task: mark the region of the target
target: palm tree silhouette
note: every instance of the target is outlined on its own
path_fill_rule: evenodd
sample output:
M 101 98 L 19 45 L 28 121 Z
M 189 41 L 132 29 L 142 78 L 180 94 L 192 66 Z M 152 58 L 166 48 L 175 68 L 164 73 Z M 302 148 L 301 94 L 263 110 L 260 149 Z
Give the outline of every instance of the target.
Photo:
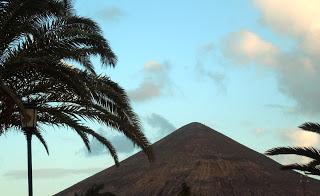
M 281 169 L 286 170 L 296 170 L 304 172 L 306 174 L 312 175 L 316 175 L 320 176 L 320 150 L 316 148 L 312 147 L 277 147 L 279 148 L 274 148 L 269 150 L 264 154 L 269 155 L 286 155 L 290 154 L 303 156 L 312 159 L 306 164 L 302 164 L 296 163 L 282 166 Z M 311 132 L 320 134 L 320 124 L 308 122 L 303 124 L 298 127 L 303 130 Z
M 108 149 L 117 165 L 118 161 L 117 153 L 111 143 L 105 138 L 84 124 L 82 119 L 98 122 L 121 132 L 145 152 L 150 160 L 153 158 L 149 143 L 142 131 L 139 119 L 132 109 L 125 91 L 108 77 L 96 74 L 90 59 L 91 54 L 100 56 L 102 64 L 114 67 L 116 62 L 116 58 L 107 41 L 103 36 L 98 25 L 90 19 L 76 16 L 72 13 L 72 8 L 70 1 L 44 0 L 0 0 L 0 134 L 12 128 L 20 129 L 27 137 L 28 142 L 33 134 L 39 139 L 49 154 L 46 143 L 41 133 L 41 128 L 37 125 L 31 132 L 21 128 L 21 114 L 23 119 L 31 118 L 26 112 L 25 104 L 33 104 L 38 111 L 37 115 L 38 125 L 45 125 L 69 127 L 79 135 L 90 152 L 90 148 L 88 136 L 90 135 L 96 139 Z M 28 179 L 29 183 L 29 195 L 32 195 L 32 172 Z M 67 63 L 68 59 L 77 62 L 77 66 L 71 66 Z M 28 153 L 29 165 L 31 167 L 31 154 Z
M 0 3 L 0 72 L 3 72 L 5 70 L 4 65 L 6 63 L 5 60 L 15 47 L 11 47 L 15 42 L 19 42 L 19 40 L 23 40 L 23 36 L 28 33 L 33 20 L 38 17 L 42 17 L 48 14 L 54 14 L 58 16 L 62 14 L 70 13 L 69 0 L 64 3 L 56 1 L 45 1 L 37 0 L 31 1 L 19 0 L 1 0 Z M 27 119 L 29 115 L 27 115 L 22 101 L 16 94 L 13 90 L 8 87 L 0 76 L 0 89 L 2 96 L 6 96 L 7 98 L 12 100 L 18 107 L 23 116 Z M 63 13 L 62 10 L 67 10 Z
M 84 66 L 89 71 L 94 72 L 94 71 L 89 55 L 99 55 L 103 64 L 115 66 L 116 61 L 116 57 L 106 41 L 101 34 L 101 30 L 95 22 L 87 18 L 77 17 L 72 13 L 72 6 L 70 0 L 12 0 L 0 0 L 0 55 L 1 59 L 0 64 L 0 71 L 15 71 L 15 69 L 22 69 L 26 66 L 30 66 L 41 65 L 45 71 L 49 71 L 50 67 L 45 61 L 59 60 L 66 59 L 75 61 Z M 0 82 L 0 90 L 9 98 L 15 102 L 25 117 L 27 118 L 22 101 L 19 98 L 1 79 Z M 60 75 L 51 69 L 52 77 L 61 77 L 61 72 Z

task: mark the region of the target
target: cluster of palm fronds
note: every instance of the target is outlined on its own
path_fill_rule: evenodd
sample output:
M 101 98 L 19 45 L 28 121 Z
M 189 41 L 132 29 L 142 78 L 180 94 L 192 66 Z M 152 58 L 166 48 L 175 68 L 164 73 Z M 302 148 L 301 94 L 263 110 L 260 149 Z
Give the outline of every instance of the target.
M 71 4 L 69 0 L 0 0 L 0 132 L 4 133 L 11 128 L 17 128 L 21 130 L 20 114 L 28 118 L 23 105 L 32 103 L 36 105 L 38 112 L 38 123 L 41 124 L 70 127 L 80 136 L 90 151 L 88 135 L 92 136 L 104 145 L 111 153 L 116 163 L 118 163 L 117 153 L 111 143 L 104 137 L 100 135 L 82 122 L 85 120 L 91 120 L 110 127 L 121 132 L 137 145 L 151 158 L 152 154 L 149 143 L 144 135 L 137 115 L 133 112 L 126 94 L 121 87 L 106 76 L 97 75 L 90 59 L 92 55 L 99 56 L 102 64 L 109 66 L 115 66 L 116 58 L 107 41 L 103 36 L 99 26 L 91 19 L 77 16 L 73 13 Z M 48 150 L 38 125 L 33 134 L 41 141 Z M 66 62 L 73 62 L 77 65 L 71 65 Z
M 319 175 L 320 177 L 320 150 L 316 148 L 312 147 L 277 147 L 279 148 L 274 148 L 267 151 L 266 154 L 269 155 L 287 155 L 291 154 L 294 155 L 298 155 L 310 158 L 311 160 L 310 162 L 306 164 L 302 164 L 296 163 L 282 166 L 281 169 L 288 170 L 297 170 L 307 173 L 305 174 L 315 175 Z M 298 127 L 302 129 L 304 129 L 303 130 L 320 134 L 320 124 L 316 123 L 305 123 L 302 125 Z

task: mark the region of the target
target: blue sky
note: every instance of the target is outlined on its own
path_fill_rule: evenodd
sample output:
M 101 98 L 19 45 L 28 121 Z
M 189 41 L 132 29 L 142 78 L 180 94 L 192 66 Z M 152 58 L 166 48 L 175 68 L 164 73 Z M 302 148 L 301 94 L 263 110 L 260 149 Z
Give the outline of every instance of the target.
M 234 0 L 226 1 L 219 0 L 179 1 L 149 1 L 145 0 L 131 1 L 97 1 L 74 0 L 77 15 L 89 17 L 98 22 L 118 57 L 118 63 L 115 69 L 101 67 L 98 60 L 93 60 L 100 73 L 108 75 L 127 90 L 135 110 L 141 118 L 147 137 L 153 142 L 160 139 L 172 131 L 188 123 L 196 121 L 204 124 L 259 152 L 263 152 L 272 147 L 287 145 L 315 145 L 320 142 L 318 137 L 298 130 L 297 126 L 307 121 L 317 121 L 320 111 L 319 97 L 320 91 L 317 87 L 319 80 L 319 52 L 320 16 L 319 12 L 320 2 L 313 0 Z M 79 137 L 71 130 L 60 128 L 44 127 L 46 131 L 44 135 L 49 145 L 50 156 L 46 155 L 45 151 L 38 141 L 33 140 L 34 187 L 36 195 L 42 196 L 54 194 L 91 175 L 113 164 L 111 157 L 93 140 L 93 154 L 87 154 Z M 26 142 L 24 137 L 19 131 L 12 131 L 0 138 L 0 188 L 5 195 L 26 195 L 27 188 L 26 171 Z M 116 145 L 122 159 L 138 151 L 125 138 L 105 127 L 88 122 L 93 127 L 109 138 Z M 295 160 L 304 161 L 304 159 L 288 157 L 279 157 L 278 161 L 285 163 Z

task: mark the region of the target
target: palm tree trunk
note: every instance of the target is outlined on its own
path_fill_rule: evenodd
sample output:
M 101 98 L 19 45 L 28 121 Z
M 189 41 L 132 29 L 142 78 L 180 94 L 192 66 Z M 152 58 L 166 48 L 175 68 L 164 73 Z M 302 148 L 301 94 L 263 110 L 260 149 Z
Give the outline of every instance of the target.
M 32 151 L 31 142 L 32 136 L 31 131 L 27 131 L 26 138 L 27 136 L 27 148 L 28 164 L 28 190 L 29 194 L 27 195 L 32 196 L 33 196 L 33 191 L 32 174 Z

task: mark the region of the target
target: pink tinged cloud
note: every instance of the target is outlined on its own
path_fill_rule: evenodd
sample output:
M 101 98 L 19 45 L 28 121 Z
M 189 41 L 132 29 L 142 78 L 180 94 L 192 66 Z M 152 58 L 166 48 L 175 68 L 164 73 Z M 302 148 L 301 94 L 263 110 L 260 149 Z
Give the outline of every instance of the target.
M 274 65 L 274 57 L 278 53 L 278 49 L 271 43 L 264 40 L 255 33 L 248 30 L 239 30 L 241 31 L 230 33 L 223 41 L 223 48 L 222 46 L 223 53 L 226 57 L 233 60 L 239 64 L 246 64 L 251 63 L 262 62 L 266 65 Z
M 282 132 L 282 136 L 284 140 L 288 141 L 291 145 L 297 146 L 308 147 L 314 147 L 318 145 L 320 141 L 320 138 L 318 134 L 312 132 L 304 131 L 299 129 L 295 129 L 293 130 L 287 130 Z
M 301 130 L 299 129 L 295 129 L 291 130 L 280 130 L 281 137 L 285 142 L 290 144 L 290 146 L 301 147 L 314 147 L 318 146 L 320 141 L 320 137 L 318 134 Z M 275 161 L 276 160 L 283 164 L 301 163 L 304 164 L 308 163 L 311 159 L 307 157 L 302 156 L 290 155 L 282 155 L 284 156 L 279 156 L 275 157 Z
M 150 81 L 143 81 L 138 88 L 134 90 L 129 92 L 130 97 L 135 101 L 140 102 L 146 101 L 156 97 L 160 96 L 162 88 L 162 85 L 158 83 Z
M 261 11 L 261 22 L 280 36 L 291 37 L 297 44 L 289 50 L 283 51 L 274 44 L 264 39 L 259 35 L 249 30 L 240 30 L 227 35 L 222 44 L 222 51 L 225 57 L 231 59 L 234 64 L 246 65 L 251 63 L 264 68 L 271 68 L 277 76 L 279 90 L 297 103 L 293 107 L 295 112 L 311 115 L 320 114 L 320 103 L 317 98 L 320 97 L 320 90 L 317 86 L 320 82 L 319 72 L 320 60 L 319 56 L 320 52 L 320 15 L 320 1 L 316 0 L 270 0 L 266 1 L 262 0 L 255 0 L 256 7 Z
M 301 44 L 302 49 L 307 52 L 313 55 L 318 55 L 320 51 L 320 14 L 319 10 L 320 6 L 320 1 L 318 0 L 255 0 L 255 4 L 259 9 L 261 11 L 262 15 L 261 19 L 262 23 L 272 28 L 276 32 L 284 36 L 290 36 L 297 39 Z
M 146 63 L 145 64 L 143 70 L 143 80 L 137 88 L 128 92 L 129 95 L 132 100 L 138 102 L 142 102 L 150 100 L 158 97 L 162 95 L 170 88 L 171 82 L 169 75 L 169 71 L 170 67 L 166 64 L 161 64 L 155 61 L 150 61 Z
M 265 131 L 263 128 L 256 128 L 254 131 L 257 136 L 258 136 L 262 135 Z

